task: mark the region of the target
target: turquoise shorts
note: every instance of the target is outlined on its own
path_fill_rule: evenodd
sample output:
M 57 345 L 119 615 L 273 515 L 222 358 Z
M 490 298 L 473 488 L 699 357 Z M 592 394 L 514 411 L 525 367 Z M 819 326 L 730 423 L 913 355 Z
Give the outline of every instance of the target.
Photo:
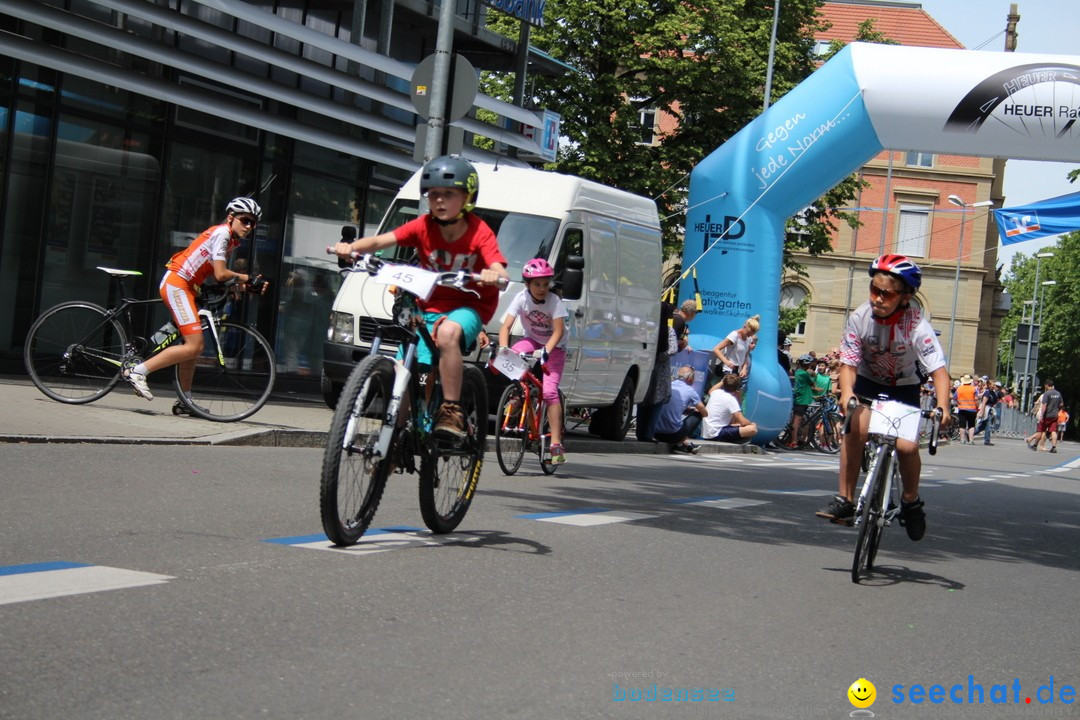
M 434 337 L 434 326 L 437 321 L 444 317 L 460 325 L 463 331 L 461 345 L 462 355 L 467 355 L 475 345 L 477 337 L 483 326 L 478 313 L 472 308 L 462 307 L 448 313 L 430 312 L 424 312 L 424 318 L 427 329 Z M 420 342 L 417 349 L 417 363 L 429 366 L 433 364 L 433 357 L 426 343 Z

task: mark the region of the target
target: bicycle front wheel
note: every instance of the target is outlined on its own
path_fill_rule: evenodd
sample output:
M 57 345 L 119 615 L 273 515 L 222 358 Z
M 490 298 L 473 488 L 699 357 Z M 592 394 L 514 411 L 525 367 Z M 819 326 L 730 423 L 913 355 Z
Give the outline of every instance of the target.
M 538 412 L 540 413 L 539 421 L 538 452 L 541 469 L 547 475 L 553 474 L 559 466 L 552 463 L 550 453 L 551 438 L 550 427 L 547 412 L 548 403 L 540 403 Z M 565 412 L 566 404 L 564 395 L 560 389 L 559 396 L 561 406 Z M 565 423 L 563 423 L 563 433 L 565 436 Z
M 71 404 L 89 403 L 102 397 L 110 391 L 118 381 L 128 339 L 120 323 L 109 317 L 105 309 L 95 304 L 75 301 L 61 304 L 48 310 L 35 321 L 27 334 L 23 355 L 25 367 L 34 385 L 47 396 L 56 401 Z
M 394 365 L 387 357 L 369 356 L 353 369 L 340 395 L 332 420 L 324 455 L 320 488 L 320 511 L 323 528 L 329 540 L 340 547 L 355 544 L 370 525 L 383 493 L 391 464 L 387 457 L 376 457 L 374 452 L 392 396 Z M 392 442 L 386 453 L 391 454 L 393 447 Z
M 843 417 L 837 413 L 831 412 L 823 415 L 819 420 L 817 430 L 815 434 L 815 446 L 821 452 L 828 454 L 834 454 L 839 451 L 842 438 Z
M 520 468 L 525 452 L 526 437 L 528 430 L 521 418 L 522 410 L 524 406 L 524 392 L 519 382 L 513 382 L 504 389 L 497 407 L 495 444 L 496 456 L 501 469 L 507 475 L 513 475 Z
M 883 451 L 873 466 L 867 482 L 872 482 L 869 494 L 860 514 L 860 527 L 854 555 L 851 575 L 853 583 L 859 583 L 862 576 L 871 571 L 881 537 L 882 528 L 879 523 L 885 512 L 884 501 L 885 473 L 891 472 L 888 451 Z
M 463 374 L 460 404 L 465 418 L 466 438 L 452 447 L 436 440 L 422 458 L 419 488 L 419 502 L 422 516 L 427 527 L 434 533 L 440 534 L 452 532 L 463 520 L 471 504 L 483 465 L 488 417 L 486 384 L 482 373 L 476 366 L 466 365 Z
M 204 350 L 196 360 L 190 394 L 182 390 L 182 379 L 185 369 L 183 365 L 175 366 L 174 385 L 180 401 L 194 415 L 211 421 L 226 422 L 238 421 L 251 416 L 264 406 L 269 398 L 276 378 L 276 360 L 270 345 L 262 335 L 248 326 L 226 321 L 216 323 L 216 337 L 209 324 L 204 321 L 203 330 Z

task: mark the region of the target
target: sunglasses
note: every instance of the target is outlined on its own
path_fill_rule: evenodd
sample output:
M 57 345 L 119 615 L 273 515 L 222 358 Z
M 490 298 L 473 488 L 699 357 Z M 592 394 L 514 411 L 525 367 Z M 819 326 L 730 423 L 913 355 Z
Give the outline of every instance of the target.
M 892 290 L 878 287 L 871 282 L 869 288 L 870 294 L 879 297 L 886 301 L 890 301 L 894 298 L 904 293 L 900 291 Z
M 243 226 L 248 228 L 253 227 L 258 223 L 256 219 L 250 217 L 246 217 L 234 216 L 234 219 L 240 222 Z

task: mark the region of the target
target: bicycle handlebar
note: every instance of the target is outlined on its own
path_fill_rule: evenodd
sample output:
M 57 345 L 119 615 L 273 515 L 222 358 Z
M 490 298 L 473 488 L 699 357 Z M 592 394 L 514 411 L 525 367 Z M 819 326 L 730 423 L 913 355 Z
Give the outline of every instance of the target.
M 943 409 L 939 407 L 932 410 L 919 410 L 921 417 L 932 420 L 932 426 L 928 449 L 930 455 L 936 455 L 938 447 L 938 438 L 943 416 Z M 850 432 L 850 423 L 855 410 L 860 404 L 870 408 L 872 400 L 868 398 L 857 396 L 853 396 L 849 401 L 846 408 L 843 434 L 847 436 Z
M 466 292 L 476 292 L 470 288 L 464 287 L 466 283 L 484 284 L 481 275 L 464 270 L 436 272 L 437 277 L 435 284 L 446 287 L 451 287 Z M 350 266 L 343 259 L 339 264 L 344 272 L 366 272 L 370 275 L 375 275 L 382 266 L 398 264 L 385 261 L 370 253 L 364 254 L 353 251 L 351 255 L 353 262 Z M 509 283 L 508 278 L 500 277 L 494 285 L 501 290 L 505 290 Z M 331 247 L 326 247 L 327 254 L 336 254 Z

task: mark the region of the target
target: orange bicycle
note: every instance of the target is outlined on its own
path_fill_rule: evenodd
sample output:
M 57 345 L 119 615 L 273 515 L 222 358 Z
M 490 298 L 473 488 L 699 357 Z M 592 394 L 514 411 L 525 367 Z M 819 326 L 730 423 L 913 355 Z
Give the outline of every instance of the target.
M 534 452 L 538 455 L 543 473 L 551 475 L 559 465 L 552 462 L 550 451 L 550 429 L 547 414 L 548 404 L 543 400 L 541 360 L 524 354 L 516 353 L 507 348 L 492 349 L 490 365 L 495 370 L 514 380 L 503 392 L 498 405 L 496 420 L 495 448 L 498 462 L 505 475 L 514 475 L 520 467 L 526 452 Z M 565 410 L 565 397 L 560 389 L 559 400 Z

